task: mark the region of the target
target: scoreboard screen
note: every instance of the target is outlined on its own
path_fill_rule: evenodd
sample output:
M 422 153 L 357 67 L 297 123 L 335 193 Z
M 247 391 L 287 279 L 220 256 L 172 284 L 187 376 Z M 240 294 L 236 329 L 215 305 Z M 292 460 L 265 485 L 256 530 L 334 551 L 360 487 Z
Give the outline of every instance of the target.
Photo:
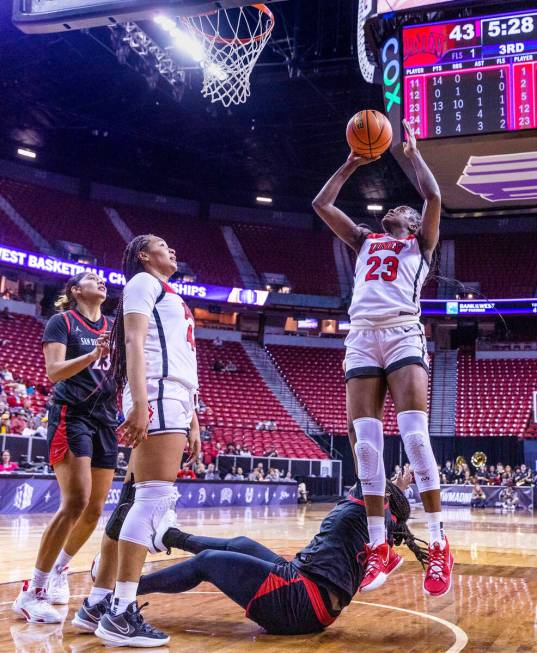
M 403 28 L 404 113 L 406 118 L 414 127 L 418 138 L 424 139 L 532 129 L 537 128 L 537 10 L 429 23 Z

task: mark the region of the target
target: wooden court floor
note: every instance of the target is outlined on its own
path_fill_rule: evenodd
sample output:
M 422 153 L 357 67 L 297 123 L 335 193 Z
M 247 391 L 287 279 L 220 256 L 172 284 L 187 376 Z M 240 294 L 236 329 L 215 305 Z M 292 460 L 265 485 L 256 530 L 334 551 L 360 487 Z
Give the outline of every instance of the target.
M 446 529 L 456 556 L 454 587 L 448 595 L 439 599 L 426 598 L 421 591 L 422 574 L 419 565 L 407 554 L 402 568 L 377 592 L 359 595 L 336 622 L 321 634 L 286 638 L 266 634 L 255 624 L 245 619 L 242 610 L 207 583 L 184 595 L 153 595 L 145 612 L 149 620 L 172 635 L 171 644 L 158 650 L 168 653 L 311 653 L 318 650 L 333 653 L 374 653 L 392 651 L 410 653 L 526 653 L 537 649 L 537 517 L 527 514 L 501 515 L 492 511 L 472 513 L 467 509 L 446 510 Z M 71 565 L 71 605 L 65 607 L 66 620 L 63 625 L 30 625 L 11 616 L 10 605 L 24 579 L 32 569 L 36 547 L 47 517 L 37 515 L 15 518 L 0 516 L 0 548 L 3 553 L 0 578 L 0 653 L 91 653 L 106 650 L 95 637 L 75 633 L 70 624 L 73 613 L 90 588 L 89 567 L 93 556 L 98 549 L 103 524 Z M 308 506 L 184 510 L 180 515 L 182 529 L 211 536 L 249 535 L 289 558 L 313 535 L 330 506 L 319 504 Z M 417 535 L 425 536 L 423 513 L 417 510 L 411 525 Z M 154 557 L 147 567 L 155 569 L 186 554 Z

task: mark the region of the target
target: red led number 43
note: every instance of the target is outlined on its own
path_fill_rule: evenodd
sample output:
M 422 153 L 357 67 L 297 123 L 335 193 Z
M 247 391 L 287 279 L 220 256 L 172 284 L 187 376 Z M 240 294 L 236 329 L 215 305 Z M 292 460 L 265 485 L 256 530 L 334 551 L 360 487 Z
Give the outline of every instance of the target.
M 365 281 L 372 281 L 377 280 L 380 278 L 385 281 L 392 282 L 397 279 L 399 259 L 394 256 L 388 256 L 383 260 L 377 256 L 372 256 L 368 259 L 366 264 L 369 268 L 365 277 Z

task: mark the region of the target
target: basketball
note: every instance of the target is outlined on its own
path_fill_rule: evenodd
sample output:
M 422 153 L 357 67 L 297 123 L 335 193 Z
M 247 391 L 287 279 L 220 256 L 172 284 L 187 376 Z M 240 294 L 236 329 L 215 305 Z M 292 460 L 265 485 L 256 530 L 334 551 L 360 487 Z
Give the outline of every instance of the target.
M 366 158 L 372 158 L 382 155 L 389 147 L 392 140 L 392 129 L 388 118 L 380 112 L 375 110 L 363 110 L 358 112 L 352 117 L 348 123 L 346 131 L 347 142 L 354 153 Z

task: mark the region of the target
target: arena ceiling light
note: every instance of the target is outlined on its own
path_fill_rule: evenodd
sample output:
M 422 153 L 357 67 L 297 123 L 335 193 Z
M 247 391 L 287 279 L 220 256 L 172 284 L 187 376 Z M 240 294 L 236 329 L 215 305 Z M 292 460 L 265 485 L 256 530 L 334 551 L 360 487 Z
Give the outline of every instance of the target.
M 381 211 L 383 210 L 383 206 L 379 204 L 370 204 L 368 205 L 367 206 L 367 210 L 370 211 L 374 212 Z
M 18 148 L 17 149 L 17 155 L 23 158 L 35 160 L 37 156 L 36 152 L 27 148 L 24 148 L 20 147 Z
M 265 204 L 272 204 L 273 200 L 271 197 L 265 196 L 256 196 L 256 200 L 258 203 Z

